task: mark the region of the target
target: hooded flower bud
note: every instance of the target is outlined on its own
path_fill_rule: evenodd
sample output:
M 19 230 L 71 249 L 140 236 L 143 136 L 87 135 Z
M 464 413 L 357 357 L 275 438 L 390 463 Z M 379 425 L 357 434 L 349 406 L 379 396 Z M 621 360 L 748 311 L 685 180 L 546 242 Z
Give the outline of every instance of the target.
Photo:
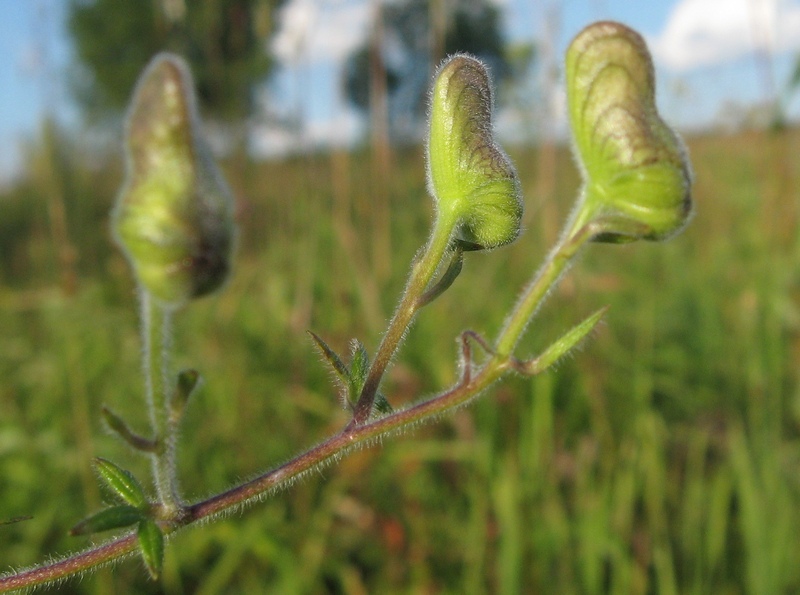
M 201 133 L 190 72 L 182 59 L 170 54 L 160 54 L 154 58 L 139 79 L 128 113 L 126 131 L 127 177 L 112 215 L 115 237 L 130 261 L 141 285 L 163 304 L 177 306 L 189 299 L 211 293 L 223 283 L 229 271 L 234 238 L 232 198 Z
M 691 208 L 691 169 L 682 141 L 660 118 L 655 105 L 655 84 L 652 60 L 644 41 L 636 32 L 621 24 L 613 22 L 599 22 L 585 28 L 571 43 L 566 53 L 566 76 L 570 123 L 573 132 L 575 153 L 583 170 L 585 183 L 583 201 L 579 207 L 581 223 L 604 216 L 607 229 L 595 239 L 602 241 L 622 242 L 638 239 L 660 240 L 679 232 L 689 219 Z
M 430 99 L 429 134 L 427 150 L 428 188 L 436 203 L 438 217 L 450 218 L 456 228 L 457 238 L 471 247 L 492 248 L 512 242 L 519 234 L 523 208 L 518 176 L 510 160 L 493 140 L 491 118 L 493 101 L 489 75 L 484 65 L 472 56 L 457 54 L 448 59 L 438 70 Z

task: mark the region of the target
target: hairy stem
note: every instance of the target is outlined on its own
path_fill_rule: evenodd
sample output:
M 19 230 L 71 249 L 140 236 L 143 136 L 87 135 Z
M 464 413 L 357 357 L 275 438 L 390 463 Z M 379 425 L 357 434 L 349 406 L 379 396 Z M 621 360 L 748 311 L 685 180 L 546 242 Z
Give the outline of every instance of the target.
M 478 374 L 457 384 L 448 391 L 403 410 L 397 411 L 377 420 L 344 430 L 282 465 L 232 489 L 186 507 L 176 520 L 159 523 L 166 534 L 194 523 L 258 500 L 277 488 L 290 483 L 302 474 L 334 460 L 354 447 L 423 421 L 430 420 L 447 411 L 467 403 L 510 369 L 510 361 L 494 358 Z M 130 534 L 112 540 L 75 555 L 13 574 L 0 577 L 0 593 L 56 581 L 75 575 L 122 558 L 136 548 L 136 536 Z
M 592 239 L 597 232 L 594 225 L 590 223 L 578 228 L 573 221 L 568 226 L 560 241 L 548 256 L 544 264 L 524 290 L 514 309 L 508 317 L 495 342 L 495 351 L 502 358 L 510 356 L 530 322 L 550 291 L 554 289 L 561 277 L 567 270 L 582 246 Z
M 348 427 L 350 429 L 366 422 L 371 414 L 380 383 L 385 372 L 400 344 L 417 311 L 426 303 L 420 299 L 440 264 L 449 246 L 453 225 L 446 217 L 437 217 L 433 232 L 423 252 L 415 258 L 409 278 L 397 308 L 382 339 L 371 365 L 359 398 L 355 406 L 353 418 Z
M 531 318 L 549 290 L 555 285 L 581 247 L 597 233 L 598 227 L 590 222 L 576 231 L 573 225 L 527 287 L 497 338 L 494 354 L 474 374 L 468 364 L 461 380 L 445 392 L 406 408 L 372 421 L 352 422 L 340 432 L 278 467 L 217 495 L 182 508 L 159 523 L 166 535 L 189 525 L 259 500 L 278 488 L 287 485 L 309 471 L 334 461 L 356 446 L 371 442 L 423 421 L 429 421 L 472 400 L 496 381 L 518 367 L 518 363 L 510 354 Z M 129 534 L 60 560 L 0 577 L 0 593 L 60 580 L 117 560 L 133 551 L 137 544 L 135 535 Z M 391 339 L 384 338 L 380 365 L 374 365 L 378 382 L 415 311 L 415 300 L 424 290 L 447 247 L 447 242 L 435 246 L 429 245 L 425 255 L 416 262 L 398 311 L 390 324 Z M 166 473 L 165 460 L 157 465 L 159 473 Z M 369 403 L 368 414 L 373 404 L 370 399 Z
M 178 495 L 175 473 L 175 438 L 174 425 L 169 422 L 170 400 L 173 388 L 169 380 L 170 366 L 172 311 L 157 303 L 147 291 L 142 290 L 142 315 L 143 355 L 147 400 L 156 449 L 151 455 L 154 479 L 159 500 L 166 510 L 176 512 L 180 507 L 180 499 Z

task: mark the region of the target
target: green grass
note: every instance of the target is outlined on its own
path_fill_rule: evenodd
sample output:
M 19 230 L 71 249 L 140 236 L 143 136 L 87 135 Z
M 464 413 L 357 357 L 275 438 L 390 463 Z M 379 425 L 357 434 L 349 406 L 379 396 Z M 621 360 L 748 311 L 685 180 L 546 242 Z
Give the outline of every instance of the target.
M 138 559 L 63 586 L 64 592 L 221 593 L 692 593 L 790 593 L 800 591 L 800 241 L 798 211 L 800 132 L 689 139 L 696 175 L 696 217 L 684 234 L 665 244 L 593 245 L 549 300 L 520 346 L 520 355 L 531 353 L 597 307 L 611 304 L 606 323 L 582 351 L 542 377 L 506 381 L 466 409 L 345 459 L 242 514 L 178 534 L 170 542 L 162 587 L 149 583 Z M 426 237 L 431 205 L 425 193 L 421 152 L 414 150 L 396 155 L 391 180 L 373 180 L 366 155 L 328 155 L 230 168 L 244 226 L 235 276 L 223 293 L 192 306 L 177 319 L 177 365 L 198 367 L 207 382 L 188 412 L 179 458 L 181 483 L 189 496 L 200 497 L 280 462 L 346 423 L 328 375 L 303 330 L 311 328 L 341 352 L 357 336 L 373 351 L 404 280 L 409 261 Z M 103 431 L 98 410 L 104 403 L 145 431 L 135 294 L 126 263 L 109 241 L 105 217 L 120 181 L 118 165 L 92 170 L 66 162 L 49 179 L 41 171 L 0 200 L 0 520 L 31 514 L 34 519 L 0 527 L 3 567 L 22 567 L 89 543 L 65 533 L 102 502 L 89 462 L 102 455 L 146 477 L 150 466 Z M 561 149 L 549 183 L 536 178 L 537 152 L 512 149 L 527 197 L 526 232 L 515 245 L 487 254 L 469 254 L 461 278 L 418 318 L 388 378 L 386 391 L 395 405 L 410 402 L 455 380 L 456 334 L 468 327 L 492 337 L 548 247 L 545 239 L 568 212 L 579 181 L 569 156 Z M 52 224 L 53 178 L 66 205 L 68 238 L 59 237 Z M 75 291 L 71 293 L 61 254 L 65 241 L 77 250 Z M 391 234 L 383 234 L 381 196 L 388 196 Z M 535 189 L 551 186 L 555 196 L 537 196 Z

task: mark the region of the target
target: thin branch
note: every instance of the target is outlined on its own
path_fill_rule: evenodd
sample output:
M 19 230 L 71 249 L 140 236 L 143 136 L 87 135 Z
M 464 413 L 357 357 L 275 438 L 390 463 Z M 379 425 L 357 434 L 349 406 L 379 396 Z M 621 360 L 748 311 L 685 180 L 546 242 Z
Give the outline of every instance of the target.
M 465 404 L 510 370 L 509 360 L 496 358 L 489 361 L 474 378 L 467 382 L 460 382 L 447 391 L 415 405 L 362 425 L 344 430 L 280 466 L 236 487 L 189 506 L 181 512 L 177 521 L 160 524 L 165 533 L 170 533 L 201 520 L 208 519 L 235 508 L 250 504 L 264 497 L 276 488 L 289 483 L 310 470 L 330 462 L 353 448 L 417 423 L 430 420 L 447 411 Z M 60 580 L 118 560 L 134 551 L 137 546 L 136 534 L 128 534 L 76 554 L 12 574 L 0 577 L 0 594 Z
M 137 544 L 136 534 L 128 534 L 56 561 L 29 568 L 20 572 L 0 577 L 0 593 L 21 589 L 58 581 L 74 576 L 96 567 L 116 561 L 135 551 Z
M 519 366 L 519 362 L 509 354 L 526 325 L 548 293 L 546 289 L 552 288 L 582 245 L 597 232 L 595 224 L 588 224 L 562 242 L 548 257 L 548 261 L 535 277 L 528 290 L 518 302 L 496 342 L 499 348 L 492 349 L 480 335 L 468 332 L 462 335 L 462 356 L 471 357 L 468 340 L 475 340 L 491 357 L 472 375 L 472 361 L 463 362 L 466 371 L 458 382 L 446 391 L 412 406 L 360 424 L 358 415 L 339 433 L 285 463 L 242 484 L 197 503 L 181 508 L 167 520 L 158 522 L 161 529 L 168 534 L 194 523 L 252 503 L 263 498 L 278 487 L 288 484 L 309 471 L 331 462 L 351 449 L 421 422 L 431 420 L 448 411 L 463 405 L 479 395 L 493 383 Z M 136 548 L 136 535 L 126 535 L 75 555 L 0 578 L 0 593 L 59 580 L 118 560 Z M 419 276 L 425 279 L 405 292 L 416 300 L 433 272 L 434 266 Z M 378 382 L 390 358 L 388 353 L 377 374 Z M 412 307 L 401 325 L 406 328 L 414 314 Z M 369 392 L 365 389 L 361 396 L 363 401 L 371 407 L 372 399 L 368 398 Z M 399 343 L 399 337 L 395 337 L 388 351 L 394 351 Z

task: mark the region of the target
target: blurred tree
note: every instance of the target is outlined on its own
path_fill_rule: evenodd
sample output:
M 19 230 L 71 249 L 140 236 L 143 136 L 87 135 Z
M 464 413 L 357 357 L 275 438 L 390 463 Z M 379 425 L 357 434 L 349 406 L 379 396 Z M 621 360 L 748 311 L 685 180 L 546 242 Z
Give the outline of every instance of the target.
M 791 103 L 795 98 L 800 88 L 800 54 L 796 54 L 794 64 L 789 77 L 775 101 L 772 110 L 770 128 L 774 131 L 784 130 L 788 124 L 788 113 Z
M 126 105 L 134 84 L 145 65 L 159 51 L 173 51 L 185 57 L 192 67 L 200 102 L 210 118 L 230 123 L 249 115 L 255 107 L 255 87 L 267 78 L 275 65 L 267 50 L 267 39 L 275 31 L 275 12 L 285 0 L 142 0 L 132 2 L 114 0 L 71 0 L 67 25 L 74 42 L 79 68 L 73 80 L 75 95 L 90 118 L 119 114 Z
M 388 101 L 389 125 L 392 137 L 401 140 L 415 138 L 419 135 L 426 107 L 426 94 L 433 71 L 444 56 L 456 52 L 467 52 L 478 57 L 488 65 L 496 83 L 501 83 L 511 72 L 505 52 L 500 20 L 501 12 L 497 4 L 489 0 L 398 0 L 383 5 L 376 13 L 381 19 L 381 26 L 373 29 L 381 32 L 380 39 L 370 38 L 350 55 L 344 67 L 343 82 L 346 96 L 351 104 L 365 112 L 370 109 L 371 79 L 379 72 L 384 78 Z M 381 62 L 376 69 L 376 57 Z

